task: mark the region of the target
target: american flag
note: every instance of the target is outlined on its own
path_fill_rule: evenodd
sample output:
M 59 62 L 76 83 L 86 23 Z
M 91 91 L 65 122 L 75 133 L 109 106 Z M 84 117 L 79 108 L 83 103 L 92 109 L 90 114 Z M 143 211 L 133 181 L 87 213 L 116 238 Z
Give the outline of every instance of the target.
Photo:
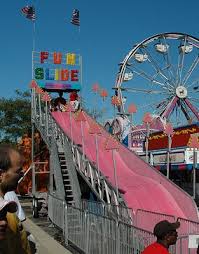
M 35 21 L 36 18 L 35 13 L 35 8 L 32 6 L 26 6 L 21 9 L 22 13 L 26 16 L 25 17 L 33 21 Z
M 80 24 L 79 11 L 80 10 L 74 9 L 72 15 L 71 23 L 74 25 L 79 26 L 80 26 Z

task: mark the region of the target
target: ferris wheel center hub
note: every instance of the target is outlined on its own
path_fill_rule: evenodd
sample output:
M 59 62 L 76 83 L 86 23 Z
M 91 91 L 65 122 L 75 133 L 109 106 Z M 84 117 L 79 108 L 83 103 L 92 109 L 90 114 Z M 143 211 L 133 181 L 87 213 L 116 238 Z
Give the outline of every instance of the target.
M 187 89 L 183 86 L 178 86 L 176 89 L 176 93 L 177 97 L 178 97 L 182 99 L 187 97 Z

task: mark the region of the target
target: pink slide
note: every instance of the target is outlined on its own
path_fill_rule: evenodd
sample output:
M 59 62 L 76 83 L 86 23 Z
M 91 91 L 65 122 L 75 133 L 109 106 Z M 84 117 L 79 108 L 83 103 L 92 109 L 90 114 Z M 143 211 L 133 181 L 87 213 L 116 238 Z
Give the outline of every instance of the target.
M 191 220 L 198 221 L 197 208 L 195 203 L 189 195 L 170 181 L 155 169 L 146 163 L 135 154 L 118 142 L 119 149 L 115 153 L 115 157 L 119 189 L 124 191 L 123 197 L 126 202 L 126 204 L 136 212 L 138 209 L 142 209 L 184 218 Z M 115 186 L 113 165 L 112 156 L 112 152 L 105 149 L 105 145 L 110 134 L 108 133 L 100 126 L 101 131 L 101 135 L 98 135 L 99 161 L 99 168 L 103 175 L 107 177 L 114 187 Z M 84 137 L 85 153 L 89 160 L 96 162 L 95 136 L 89 133 L 89 129 L 94 120 L 84 112 L 84 114 L 86 121 L 82 123 Z M 53 117 L 57 123 L 66 134 L 70 137 L 70 120 L 68 112 L 52 112 Z M 81 123 L 75 120 L 77 114 L 72 114 L 72 131 L 74 144 L 82 144 L 81 131 Z

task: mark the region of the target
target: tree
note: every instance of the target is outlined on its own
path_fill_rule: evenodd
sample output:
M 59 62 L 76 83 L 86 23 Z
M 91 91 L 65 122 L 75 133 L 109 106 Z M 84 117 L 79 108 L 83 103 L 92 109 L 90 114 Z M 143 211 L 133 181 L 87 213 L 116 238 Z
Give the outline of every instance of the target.
M 85 109 L 89 115 L 97 121 L 101 122 L 102 119 L 106 110 L 107 109 L 95 109 L 93 108 L 89 109 L 87 108 Z
M 7 98 L 1 97 L 0 100 L 0 143 L 8 142 L 17 144 L 17 140 L 25 134 L 27 134 L 31 133 L 31 96 L 29 91 L 21 92 L 23 91 L 17 90 L 15 91 L 16 95 L 14 98 Z
M 90 107 L 88 107 L 88 104 L 84 98 L 82 96 L 81 100 L 82 106 L 83 108 L 92 118 L 101 123 L 104 116 L 107 111 L 107 108 L 103 107 L 105 108 L 97 108 L 97 106 L 91 106 L 89 103 Z

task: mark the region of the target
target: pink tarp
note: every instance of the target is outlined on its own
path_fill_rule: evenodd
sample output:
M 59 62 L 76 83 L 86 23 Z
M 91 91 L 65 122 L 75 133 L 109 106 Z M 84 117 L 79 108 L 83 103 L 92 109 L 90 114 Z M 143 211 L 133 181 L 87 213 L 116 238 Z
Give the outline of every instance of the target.
M 124 192 L 123 196 L 127 205 L 135 211 L 139 209 L 149 210 L 154 212 L 163 213 L 193 220 L 198 221 L 197 208 L 191 197 L 185 192 L 170 181 L 155 169 L 151 167 L 135 154 L 118 142 L 120 148 L 115 153 L 118 182 L 119 188 Z M 95 121 L 84 112 L 87 121 L 81 122 L 75 120 L 77 113 L 72 115 L 72 134 L 74 143 L 78 144 L 82 144 L 81 129 L 81 124 L 82 124 L 84 140 L 85 154 L 90 160 L 96 163 L 96 155 L 95 136 L 89 133 L 89 126 Z M 98 135 L 99 159 L 99 168 L 103 175 L 106 176 L 113 186 L 115 186 L 113 166 L 112 156 L 112 152 L 105 149 L 107 138 L 111 136 L 100 126 L 101 130 L 101 135 Z M 65 133 L 69 136 L 71 135 L 70 130 L 69 112 L 53 112 L 52 114 L 55 120 Z

